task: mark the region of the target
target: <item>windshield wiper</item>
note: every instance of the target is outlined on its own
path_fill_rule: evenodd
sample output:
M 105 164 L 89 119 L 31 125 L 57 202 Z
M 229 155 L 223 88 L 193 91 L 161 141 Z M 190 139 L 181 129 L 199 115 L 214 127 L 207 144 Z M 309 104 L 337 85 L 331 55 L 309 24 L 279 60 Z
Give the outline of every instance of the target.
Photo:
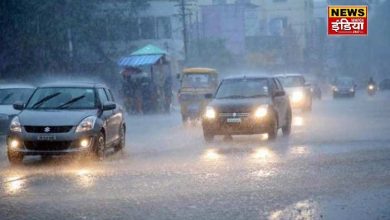
M 83 95 L 76 97 L 61 105 L 55 108 L 58 109 L 63 109 L 67 107 L 64 107 L 68 105 L 69 108 L 69 105 L 74 103 L 84 98 L 85 96 L 86 95 Z
M 2 99 L 0 103 L 3 103 L 11 97 L 14 93 L 10 93 L 8 94 Z
M 43 98 L 34 104 L 32 105 L 32 109 L 36 109 L 40 106 L 45 102 L 61 94 L 61 92 L 56 92 L 58 93 L 54 93 Z
M 233 95 L 229 96 L 219 97 L 219 99 L 229 99 L 232 98 L 230 99 L 241 98 L 246 98 L 246 96 L 238 95 Z
M 265 97 L 268 95 L 261 94 L 257 94 L 259 95 L 246 96 L 246 98 L 254 98 L 261 97 Z

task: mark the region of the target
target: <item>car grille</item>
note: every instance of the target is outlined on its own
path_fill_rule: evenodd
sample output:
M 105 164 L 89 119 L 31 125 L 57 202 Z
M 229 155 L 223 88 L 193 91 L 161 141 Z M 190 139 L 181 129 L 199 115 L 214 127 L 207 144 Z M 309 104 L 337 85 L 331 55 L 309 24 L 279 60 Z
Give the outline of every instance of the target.
M 218 115 L 221 117 L 248 117 L 249 115 L 249 113 L 219 113 Z
M 26 148 L 29 150 L 46 151 L 58 151 L 65 150 L 69 148 L 71 144 L 71 141 L 25 141 L 24 143 Z
M 26 132 L 33 133 L 65 133 L 69 132 L 72 128 L 74 126 L 24 126 Z

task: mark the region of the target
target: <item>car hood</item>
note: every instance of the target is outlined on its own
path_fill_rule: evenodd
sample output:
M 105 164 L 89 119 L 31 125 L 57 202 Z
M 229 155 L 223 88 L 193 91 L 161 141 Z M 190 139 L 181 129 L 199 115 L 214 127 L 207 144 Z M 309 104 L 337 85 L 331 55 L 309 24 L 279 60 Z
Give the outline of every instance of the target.
M 19 119 L 22 125 L 33 126 L 75 126 L 79 124 L 81 120 L 89 116 L 97 114 L 97 110 L 23 110 L 19 115 Z
M 14 105 L 0 105 L 0 114 L 11 115 L 17 115 L 20 111 L 14 109 L 13 106 Z
M 271 102 L 270 98 L 266 97 L 262 97 L 264 98 L 258 98 L 236 99 L 215 99 L 208 105 L 216 109 L 216 111 L 220 112 L 229 113 L 235 113 L 233 112 L 240 113 L 247 113 L 252 111 L 257 107 L 261 105 L 268 104 L 272 103 Z

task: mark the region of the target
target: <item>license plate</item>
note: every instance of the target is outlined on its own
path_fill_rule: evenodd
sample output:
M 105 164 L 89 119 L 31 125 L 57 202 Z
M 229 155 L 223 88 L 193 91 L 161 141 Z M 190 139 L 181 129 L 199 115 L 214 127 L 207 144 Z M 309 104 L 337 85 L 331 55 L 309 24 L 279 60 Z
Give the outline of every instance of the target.
M 199 109 L 199 105 L 191 105 L 188 107 L 189 111 L 198 111 Z
M 56 140 L 56 136 L 39 136 L 38 135 L 37 140 L 44 141 L 52 141 Z
M 227 118 L 227 122 L 230 123 L 241 123 L 241 118 Z

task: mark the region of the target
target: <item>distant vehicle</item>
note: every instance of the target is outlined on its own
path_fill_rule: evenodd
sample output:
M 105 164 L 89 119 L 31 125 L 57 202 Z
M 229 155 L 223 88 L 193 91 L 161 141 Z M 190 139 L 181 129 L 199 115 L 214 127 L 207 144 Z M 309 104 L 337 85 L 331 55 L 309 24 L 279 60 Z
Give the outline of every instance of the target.
M 288 95 L 289 95 L 292 108 L 295 108 L 300 109 L 304 111 L 311 111 L 312 109 L 312 98 L 311 85 L 307 83 L 303 75 L 301 74 L 279 74 L 281 75 L 276 75 L 281 82 Z
M 376 85 L 372 84 L 369 84 L 367 87 L 367 91 L 368 95 L 372 96 L 375 95 L 377 89 Z
M 270 140 L 275 139 L 279 128 L 281 127 L 284 135 L 289 135 L 291 131 L 291 121 L 292 117 L 291 108 L 288 97 L 285 92 L 281 83 L 276 77 L 256 75 L 257 76 L 244 76 L 227 77 L 220 83 L 214 98 L 206 108 L 202 118 L 202 124 L 204 137 L 206 141 L 212 141 L 215 135 L 227 135 L 256 134 L 267 133 Z
M 0 86 L 0 135 L 3 135 L 7 133 L 9 128 L 9 124 L 12 118 L 17 115 L 20 111 L 14 109 L 13 104 L 18 101 L 26 102 L 34 91 L 34 87 L 29 85 L 21 84 L 5 84 Z
M 341 97 L 353 97 L 355 96 L 356 88 L 356 84 L 352 78 L 346 77 L 342 77 L 344 78 L 339 78 L 335 80 L 333 87 L 333 96 L 334 98 Z
M 97 158 L 104 159 L 105 152 L 108 147 L 112 147 L 117 151 L 125 147 L 125 131 L 126 127 L 124 118 L 122 108 L 114 102 L 114 98 L 111 92 L 108 88 L 101 84 L 83 83 L 63 83 L 59 84 L 48 84 L 37 88 L 26 105 L 21 102 L 14 104 L 14 108 L 22 113 L 14 117 L 11 121 L 7 138 L 7 152 L 8 158 L 11 164 L 17 164 L 22 162 L 24 156 L 31 155 L 40 155 L 43 157 L 54 155 L 77 153 L 88 155 L 96 155 Z
M 390 90 L 390 79 L 385 79 L 381 81 L 379 85 L 379 89 L 382 90 Z
M 311 83 L 310 90 L 313 98 L 315 98 L 321 100 L 322 98 L 322 92 L 320 87 L 319 84 L 315 83 Z
M 190 119 L 199 119 L 206 105 L 208 104 L 209 100 L 205 98 L 205 94 L 213 94 L 218 84 L 218 74 L 215 69 L 205 68 L 185 68 L 182 73 L 178 75 L 180 82 L 180 88 L 178 92 L 178 97 L 181 108 L 181 112 L 183 123 Z

